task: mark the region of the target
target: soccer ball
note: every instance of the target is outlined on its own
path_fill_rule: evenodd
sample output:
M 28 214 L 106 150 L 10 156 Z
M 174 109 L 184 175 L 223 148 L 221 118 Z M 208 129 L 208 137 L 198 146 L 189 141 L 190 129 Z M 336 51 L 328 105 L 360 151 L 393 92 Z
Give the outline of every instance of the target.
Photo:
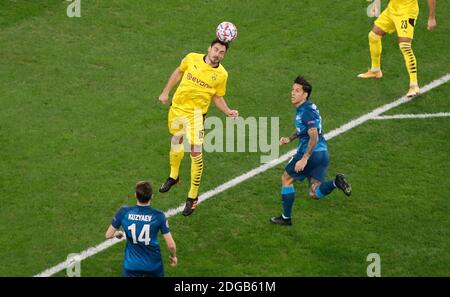
M 223 42 L 227 43 L 231 42 L 237 38 L 238 32 L 236 27 L 233 23 L 225 21 L 219 24 L 216 29 L 216 35 L 219 40 Z

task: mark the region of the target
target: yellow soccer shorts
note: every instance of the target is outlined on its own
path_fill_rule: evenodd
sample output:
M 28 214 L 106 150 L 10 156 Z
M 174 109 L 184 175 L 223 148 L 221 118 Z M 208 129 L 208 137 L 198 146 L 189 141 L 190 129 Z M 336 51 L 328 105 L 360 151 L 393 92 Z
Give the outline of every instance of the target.
M 396 30 L 398 37 L 401 37 L 413 39 L 414 33 L 414 27 L 416 22 L 417 16 L 412 16 L 407 14 L 403 15 L 394 15 L 389 12 L 386 8 L 382 13 L 376 20 L 374 24 L 379 28 L 385 32 L 389 34 L 393 33 Z
M 191 145 L 202 145 L 204 140 L 204 121 L 206 114 L 202 114 L 201 108 L 193 112 L 195 113 L 188 113 L 182 110 L 175 108 L 172 106 L 169 111 L 168 118 L 168 125 L 170 134 L 174 136 L 186 136 L 188 140 Z

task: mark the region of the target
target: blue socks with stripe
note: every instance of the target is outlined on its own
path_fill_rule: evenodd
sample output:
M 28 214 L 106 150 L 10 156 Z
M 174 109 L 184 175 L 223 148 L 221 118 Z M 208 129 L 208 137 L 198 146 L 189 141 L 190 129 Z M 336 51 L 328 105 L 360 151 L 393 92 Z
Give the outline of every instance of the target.
M 316 188 L 315 193 L 317 198 L 320 199 L 331 193 L 336 187 L 333 180 L 322 183 L 319 187 Z
M 291 218 L 291 214 L 292 208 L 295 198 L 295 190 L 293 186 L 292 185 L 290 186 L 282 186 L 281 190 L 283 213 L 282 215 L 284 219 L 288 219 Z

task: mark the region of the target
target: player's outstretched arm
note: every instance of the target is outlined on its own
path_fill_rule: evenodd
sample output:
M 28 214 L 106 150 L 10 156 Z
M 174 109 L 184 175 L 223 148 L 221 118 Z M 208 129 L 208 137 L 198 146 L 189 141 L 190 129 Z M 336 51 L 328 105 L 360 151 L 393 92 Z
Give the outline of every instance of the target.
M 169 250 L 169 262 L 170 266 L 174 267 L 177 265 L 176 246 L 175 242 L 170 232 L 163 234 L 163 236 L 166 242 L 168 250 Z
M 436 0 L 428 0 L 429 12 L 429 14 L 427 28 L 429 31 L 433 31 L 437 24 L 435 17 L 436 4 Z
M 229 117 L 233 118 L 233 119 L 239 116 L 239 112 L 237 110 L 233 110 L 228 107 L 226 103 L 224 98 L 221 96 L 215 96 L 214 95 L 213 100 L 218 109 L 222 111 L 224 113 Z
M 165 105 L 168 101 L 170 92 L 173 88 L 179 81 L 182 77 L 183 73 L 180 68 L 177 67 L 171 75 L 168 81 L 159 97 L 159 101 Z

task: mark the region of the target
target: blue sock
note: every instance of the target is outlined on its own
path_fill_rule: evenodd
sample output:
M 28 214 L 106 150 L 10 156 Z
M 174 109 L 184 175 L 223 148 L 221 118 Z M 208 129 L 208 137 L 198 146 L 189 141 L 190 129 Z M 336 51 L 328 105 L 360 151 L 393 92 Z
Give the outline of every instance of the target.
M 283 212 L 283 217 L 286 219 L 290 218 L 291 216 L 292 207 L 295 199 L 295 190 L 293 186 L 282 186 L 281 191 L 282 200 Z
M 336 187 L 333 180 L 322 183 L 319 187 L 316 188 L 315 193 L 317 198 L 320 199 L 331 193 Z

